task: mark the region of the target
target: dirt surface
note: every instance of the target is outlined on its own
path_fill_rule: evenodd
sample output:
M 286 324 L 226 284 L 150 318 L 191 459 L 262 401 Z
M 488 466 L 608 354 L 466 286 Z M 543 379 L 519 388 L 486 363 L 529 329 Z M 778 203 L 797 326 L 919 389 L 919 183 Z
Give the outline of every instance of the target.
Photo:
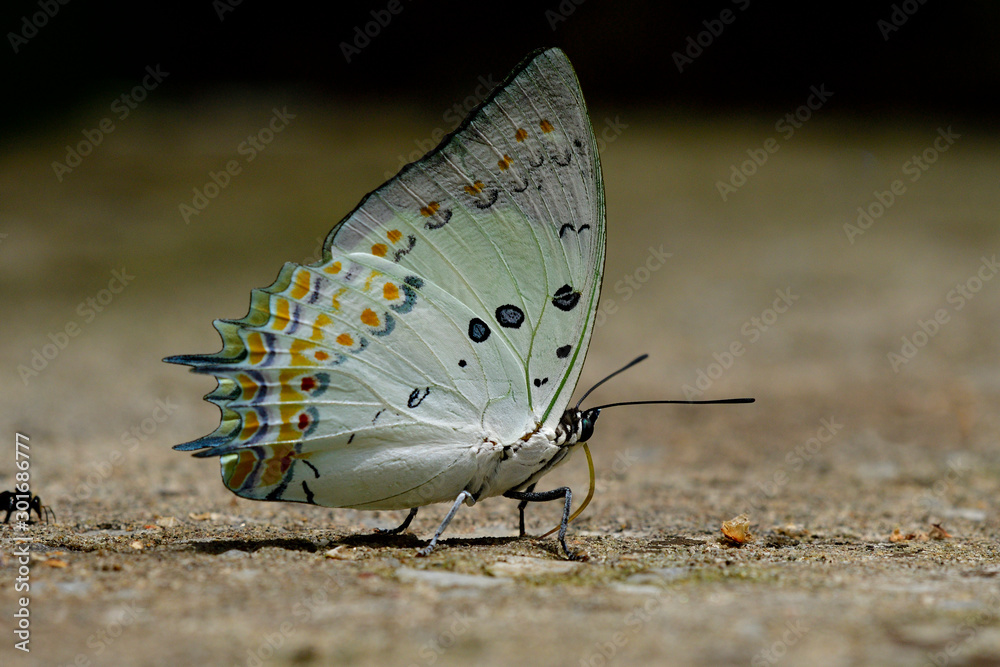
M 241 140 L 266 125 L 278 100 L 252 99 L 182 113 L 150 104 L 59 181 L 50 167 L 66 143 L 105 112 L 96 108 L 43 136 L 27 138 L 0 157 L 0 298 L 4 299 L 0 485 L 13 486 L 16 432 L 30 436 L 31 481 L 58 520 L 19 532 L 3 526 L 0 657 L 4 665 L 303 665 L 314 664 L 451 665 L 528 663 L 596 667 L 609 664 L 994 664 L 1000 660 L 1000 555 L 998 551 L 1000 279 L 995 279 L 1000 202 L 998 140 L 955 125 L 956 138 L 914 182 L 904 168 L 913 155 L 933 151 L 940 124 L 860 130 L 831 116 L 807 123 L 724 201 L 716 186 L 773 132 L 773 118 L 724 123 L 613 109 L 628 126 L 604 148 L 609 240 L 602 313 L 580 386 L 588 386 L 641 351 L 651 359 L 598 391 L 593 402 L 684 397 L 688 385 L 710 397 L 755 396 L 755 405 L 631 407 L 605 411 L 592 441 L 599 479 L 593 505 L 570 527 L 570 546 L 589 555 L 583 563 L 563 560 L 553 539 L 517 539 L 516 502 L 496 498 L 459 512 L 440 548 L 427 558 L 414 557 L 447 508 L 425 507 L 404 536 L 380 537 L 372 529 L 398 524 L 404 513 L 353 511 L 238 500 L 222 486 L 216 465 L 169 449 L 215 428 L 218 411 L 200 399 L 215 383 L 159 361 L 165 355 L 218 350 L 211 319 L 244 315 L 250 288 L 270 284 L 283 261 L 313 259 L 327 230 L 432 130 L 434 120 L 402 110 L 307 107 L 251 163 L 237 150 Z M 30 536 L 30 654 L 15 649 L 18 562 L 14 537 Z M 243 168 L 189 223 L 178 210 L 231 159 Z M 720 523 L 745 511 L 756 538 L 741 547 L 721 540 Z M 843 227 L 887 195 L 897 178 L 903 187 L 883 214 L 852 236 Z M 544 479 L 546 485 L 570 484 L 582 498 L 588 479 L 582 457 Z M 551 504 L 528 507 L 529 530 L 537 535 L 555 524 L 559 511 Z

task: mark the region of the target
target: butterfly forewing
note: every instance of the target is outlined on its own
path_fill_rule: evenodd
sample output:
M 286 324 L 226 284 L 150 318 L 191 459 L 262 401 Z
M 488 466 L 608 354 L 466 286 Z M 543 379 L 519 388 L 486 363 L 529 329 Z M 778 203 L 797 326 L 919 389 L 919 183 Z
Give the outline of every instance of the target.
M 333 234 L 333 245 L 365 252 L 382 243 L 386 255 L 432 283 L 443 287 L 469 310 L 449 314 L 464 326 L 476 356 L 493 346 L 504 359 L 503 366 L 486 365 L 489 401 L 482 424 L 501 441 L 509 441 L 551 417 L 558 419 L 576 384 L 594 318 L 604 257 L 604 208 L 598 153 L 578 83 L 569 61 L 561 51 L 549 50 L 528 61 L 443 145 L 368 197 Z M 394 245 L 386 245 L 386 220 L 405 222 Z M 458 365 L 459 357 L 448 368 L 462 382 L 473 373 Z
M 222 455 L 224 481 L 241 496 L 371 508 L 403 508 L 451 499 L 480 471 L 485 444 L 499 447 L 560 418 L 577 381 L 593 327 L 604 257 L 604 205 L 597 148 L 576 77 L 565 54 L 552 48 L 529 59 L 442 145 L 369 195 L 328 236 L 323 260 L 314 266 L 286 265 L 273 286 L 254 291 L 249 315 L 239 321 L 216 321 L 225 345 L 219 354 L 170 358 L 219 377 L 219 387 L 207 397 L 223 409 L 223 422 L 213 434 L 178 448 L 212 448 L 199 455 Z

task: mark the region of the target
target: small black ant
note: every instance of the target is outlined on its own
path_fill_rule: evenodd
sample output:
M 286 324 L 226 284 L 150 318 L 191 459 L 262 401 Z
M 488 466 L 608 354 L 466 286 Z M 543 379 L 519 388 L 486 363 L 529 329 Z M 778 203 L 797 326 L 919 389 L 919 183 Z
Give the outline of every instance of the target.
M 40 519 L 48 523 L 48 518 L 50 515 L 55 519 L 55 513 L 49 506 L 43 505 L 39 495 L 33 495 L 28 492 L 28 515 L 30 524 L 30 514 L 33 509 Z M 6 510 L 5 524 L 9 523 L 11 515 L 17 508 L 17 501 L 18 495 L 24 496 L 13 491 L 2 491 L 0 494 L 0 511 Z

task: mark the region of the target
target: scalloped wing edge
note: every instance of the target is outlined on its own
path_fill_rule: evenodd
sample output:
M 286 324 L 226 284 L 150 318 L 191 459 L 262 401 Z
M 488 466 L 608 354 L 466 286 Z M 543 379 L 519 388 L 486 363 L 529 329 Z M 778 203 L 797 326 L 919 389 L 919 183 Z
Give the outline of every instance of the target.
M 215 319 L 212 324 L 222 339 L 223 347 L 219 352 L 208 354 L 189 354 L 175 355 L 164 358 L 163 362 L 190 366 L 192 372 L 216 376 L 217 386 L 202 398 L 218 407 L 221 413 L 221 422 L 214 432 L 200 438 L 173 446 L 176 451 L 210 450 L 194 453 L 196 457 L 220 456 L 234 450 L 224 448 L 243 428 L 242 419 L 238 413 L 224 406 L 240 390 L 233 380 L 224 374 L 228 372 L 227 365 L 245 360 L 249 353 L 238 331 L 245 326 L 263 326 L 269 318 L 269 300 L 271 295 L 282 292 L 290 285 L 296 264 L 289 262 L 283 266 L 275 280 L 267 287 L 252 289 L 249 312 L 241 319 Z

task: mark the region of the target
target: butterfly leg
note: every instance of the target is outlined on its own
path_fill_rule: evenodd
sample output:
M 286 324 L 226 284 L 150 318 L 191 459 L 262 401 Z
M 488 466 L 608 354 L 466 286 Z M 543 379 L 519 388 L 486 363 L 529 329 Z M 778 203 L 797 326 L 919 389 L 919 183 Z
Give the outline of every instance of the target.
M 544 492 L 519 491 L 508 491 L 502 495 L 508 498 L 519 500 L 523 502 L 541 502 L 565 498 L 563 514 L 559 529 L 558 538 L 569 560 L 577 560 L 581 557 L 568 549 L 565 539 L 571 506 L 572 493 L 570 487 L 561 487 L 553 490 Z
M 463 490 L 459 494 L 448 513 L 430 541 L 427 546 L 417 551 L 417 556 L 425 556 L 429 555 L 436 545 L 441 535 L 447 527 L 463 502 L 468 498 L 472 498 L 472 495 L 467 491 Z
M 402 523 L 398 527 L 391 529 L 376 528 L 374 532 L 384 535 L 393 535 L 401 533 L 408 527 L 415 516 L 419 508 L 415 507 L 410 509 L 409 513 Z
M 518 504 L 519 518 L 519 537 L 525 537 L 526 533 L 525 526 L 524 511 L 529 501 L 527 500 L 523 500 Z M 532 484 L 525 489 L 525 493 L 532 493 L 537 483 L 532 483 Z

